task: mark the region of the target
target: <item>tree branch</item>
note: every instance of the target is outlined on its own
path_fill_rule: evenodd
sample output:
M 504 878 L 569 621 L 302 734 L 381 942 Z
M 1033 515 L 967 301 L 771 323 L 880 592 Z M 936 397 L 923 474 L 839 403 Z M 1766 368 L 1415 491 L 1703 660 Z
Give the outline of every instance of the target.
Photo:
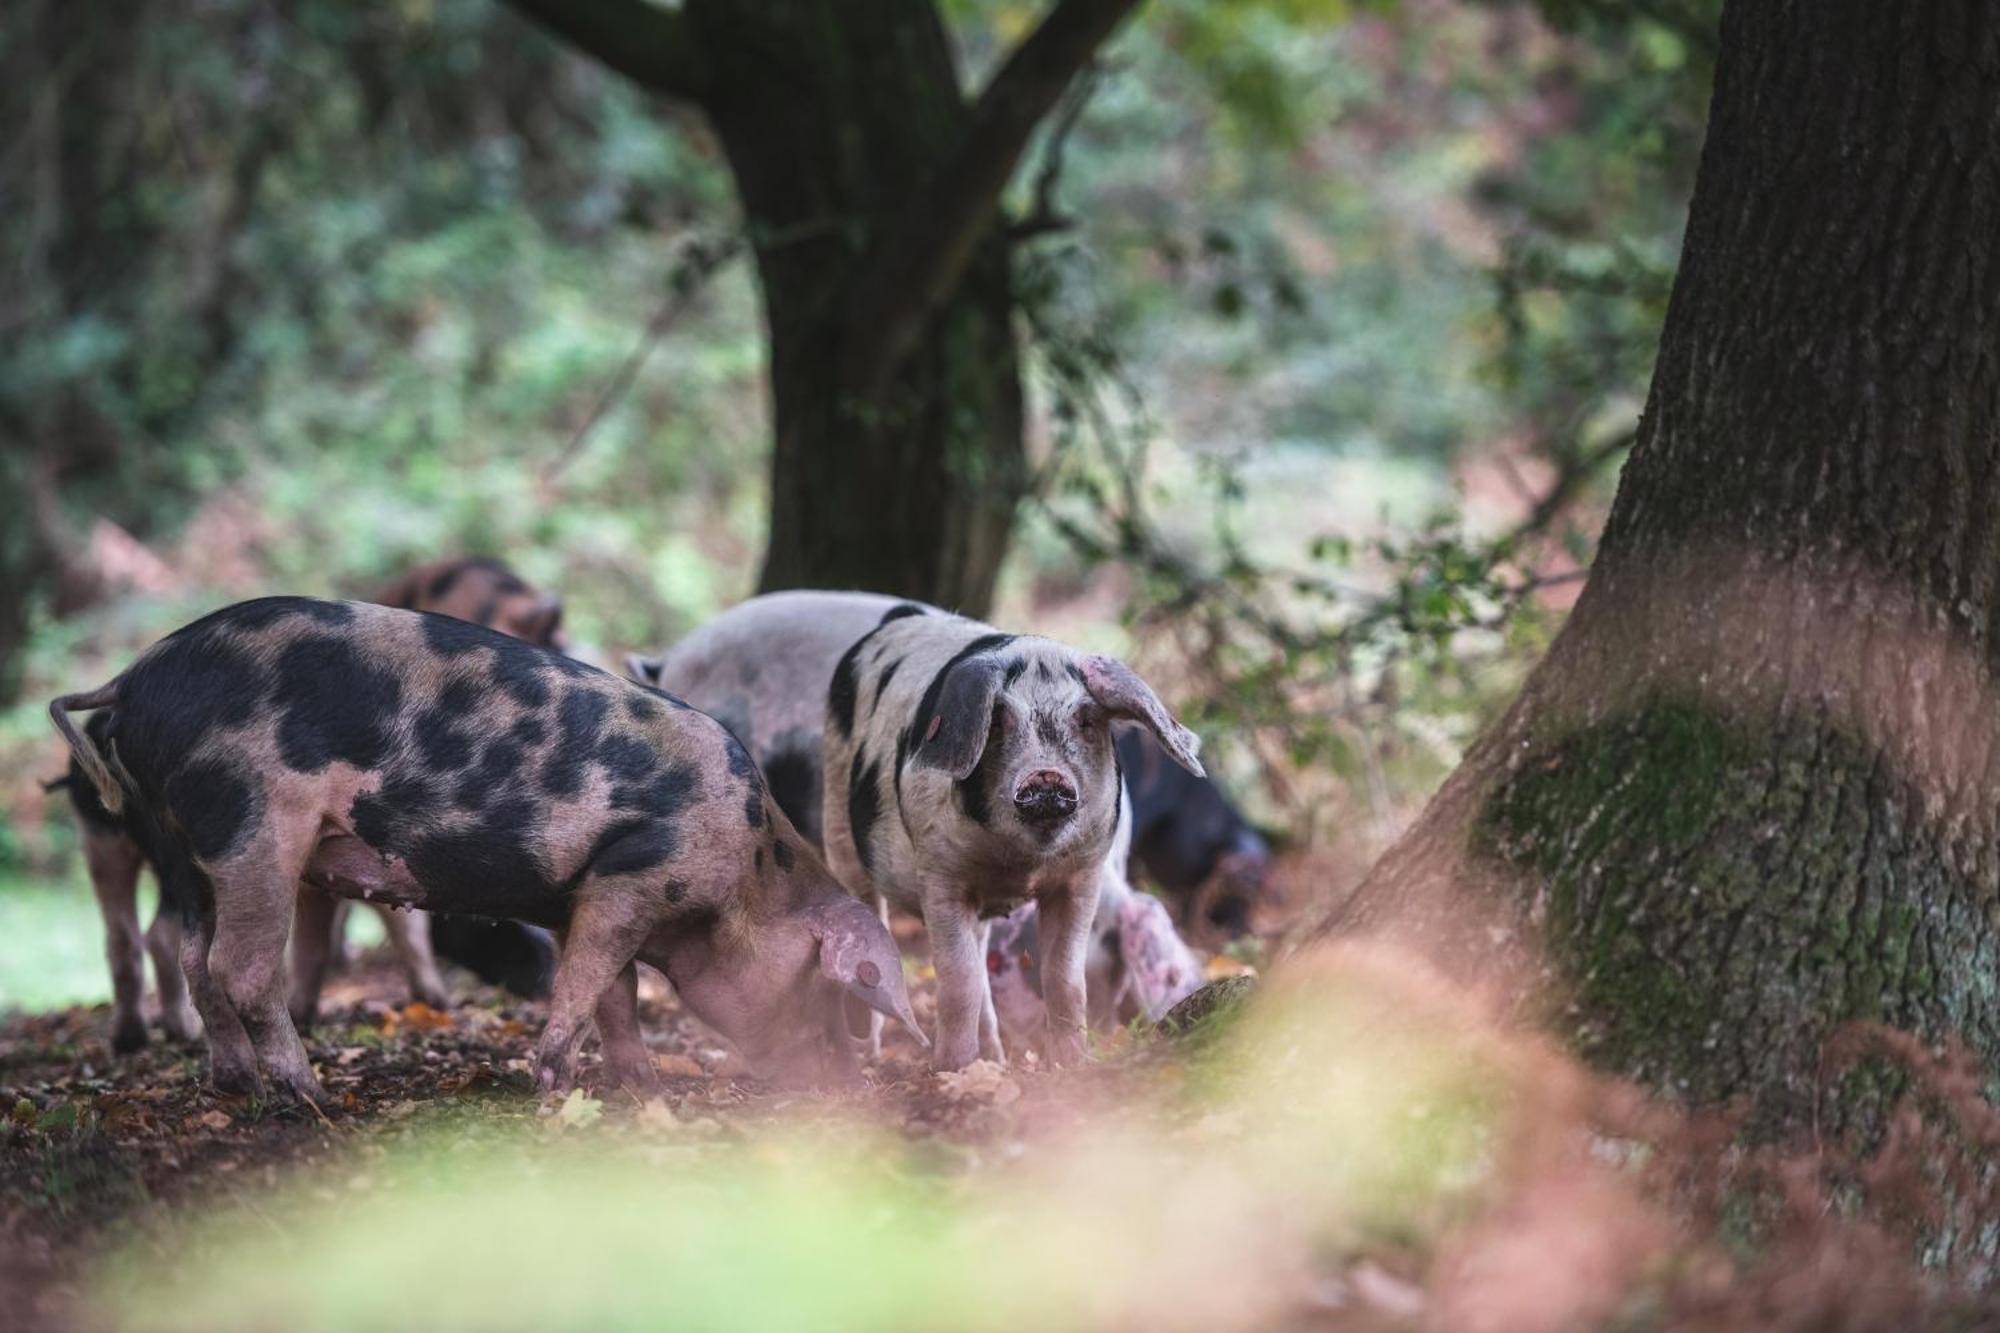
M 649 90 L 699 102 L 706 88 L 708 67 L 685 13 L 643 0 L 504 0 L 510 7 L 571 46 Z
M 845 385 L 864 398 L 877 395 L 910 352 L 926 319 L 960 281 L 1038 124 L 1052 111 L 1078 74 L 1139 0 L 1060 0 L 1008 58 L 976 102 L 962 139 L 925 190 L 910 201 L 899 221 L 878 236 L 861 266 L 847 306 L 842 374 Z
M 1604 463 L 1635 443 L 1637 432 L 1636 425 L 1586 450 L 1566 456 L 1559 464 L 1558 472 L 1548 491 L 1537 500 L 1526 517 L 1496 543 L 1496 549 L 1512 551 L 1526 541 L 1543 534 L 1568 506 L 1576 494 Z

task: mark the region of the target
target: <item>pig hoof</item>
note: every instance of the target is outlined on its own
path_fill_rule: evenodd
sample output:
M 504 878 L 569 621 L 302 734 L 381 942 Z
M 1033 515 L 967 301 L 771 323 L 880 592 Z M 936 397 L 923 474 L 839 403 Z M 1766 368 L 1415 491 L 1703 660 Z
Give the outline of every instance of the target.
M 170 1011 L 162 1016 L 162 1026 L 168 1037 L 177 1042 L 188 1043 L 196 1040 L 203 1034 L 199 1018 L 190 1011 L 175 1012 Z
M 418 1001 L 435 1010 L 444 1011 L 452 1007 L 452 999 L 448 992 L 439 987 L 424 986 L 415 989 L 415 996 Z
M 617 1086 L 644 1100 L 659 1094 L 663 1086 L 650 1058 L 643 1064 L 624 1066 L 612 1071 Z
M 308 1077 L 304 1079 L 288 1081 L 283 1087 L 291 1100 L 301 1106 L 325 1106 L 330 1104 L 330 1100 L 325 1091 L 315 1078 Z
M 231 1095 L 257 1095 L 262 1093 L 261 1081 L 255 1072 L 232 1067 L 218 1067 L 211 1069 L 210 1082 L 214 1092 Z
M 111 1040 L 113 1054 L 124 1055 L 143 1049 L 149 1039 L 143 1020 L 134 1016 L 119 1019 L 115 1024 Z
M 1044 1042 L 1044 1058 L 1049 1066 L 1058 1068 L 1083 1064 L 1087 1061 L 1088 1056 L 1085 1042 L 1081 1036 L 1073 1034 L 1050 1035 Z

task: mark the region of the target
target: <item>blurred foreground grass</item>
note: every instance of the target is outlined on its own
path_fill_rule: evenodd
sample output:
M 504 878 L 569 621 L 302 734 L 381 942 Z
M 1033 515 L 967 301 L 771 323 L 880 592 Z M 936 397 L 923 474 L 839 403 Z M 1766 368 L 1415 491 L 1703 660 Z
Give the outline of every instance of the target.
M 1362 1247 L 1421 1243 L 1474 1210 L 1491 1181 L 1523 1082 L 1466 1014 L 1414 989 L 1396 968 L 1348 964 L 1307 970 L 1230 1022 L 1226 1038 L 1121 1072 L 1139 1084 L 1135 1095 L 1088 1099 L 1096 1080 L 1028 1079 L 1036 1132 L 956 1154 L 887 1133 L 854 1102 L 808 1100 L 774 1121 L 684 1121 L 662 1101 L 629 1115 L 554 1116 L 533 1131 L 449 1113 L 222 1212 L 140 1237 L 103 1269 L 95 1303 L 108 1326 L 135 1330 L 614 1329 L 811 1330 L 1269 1327 L 1324 1302 L 1323 1286 Z

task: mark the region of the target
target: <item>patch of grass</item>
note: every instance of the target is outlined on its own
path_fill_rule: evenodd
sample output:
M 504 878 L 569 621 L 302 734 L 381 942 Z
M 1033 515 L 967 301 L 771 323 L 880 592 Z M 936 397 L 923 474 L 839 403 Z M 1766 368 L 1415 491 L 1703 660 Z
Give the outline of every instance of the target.
M 0 875 L 0 1011 L 11 1009 L 39 1010 L 109 1001 L 111 983 L 104 958 L 101 919 L 87 884 L 80 876 L 69 882 L 47 882 Z M 146 912 L 151 910 L 150 893 L 141 890 Z
M 81 868 L 72 879 L 55 881 L 25 878 L 0 872 L 0 1011 L 17 1009 L 31 1012 L 108 1002 L 112 993 L 105 956 L 102 919 Z M 347 914 L 348 939 L 360 950 L 369 950 L 387 941 L 376 913 L 355 909 Z M 140 923 L 150 925 L 157 898 L 149 875 L 140 889 Z M 147 977 L 149 992 L 155 984 L 149 959 Z

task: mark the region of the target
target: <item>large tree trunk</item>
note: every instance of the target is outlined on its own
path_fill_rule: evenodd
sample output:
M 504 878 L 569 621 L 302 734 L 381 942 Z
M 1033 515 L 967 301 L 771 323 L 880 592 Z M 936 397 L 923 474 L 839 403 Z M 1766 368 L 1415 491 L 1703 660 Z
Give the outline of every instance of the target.
M 913 350 L 885 384 L 858 386 L 845 374 L 847 344 L 874 331 L 850 327 L 848 298 L 871 247 L 929 187 L 964 135 L 969 115 L 946 37 L 932 8 L 896 0 L 827 0 L 787 6 L 713 4 L 695 10 L 713 78 L 703 104 L 728 154 L 755 247 L 769 329 L 774 425 L 770 541 L 760 586 L 857 588 L 915 597 L 984 614 L 1026 479 L 1022 434 L 1022 401 L 1005 228 L 994 206 L 963 276 L 926 319 Z
M 1871 1091 L 1851 1084 L 1823 1099 L 1817 1080 L 1822 1041 L 1844 1020 L 1875 1019 L 1938 1039 L 1953 1035 L 2000 1063 L 2000 703 L 1994 690 L 2000 588 L 2000 9 L 1987 0 L 1732 0 L 1725 14 L 1709 132 L 1649 404 L 1586 590 L 1550 655 L 1407 836 L 1383 860 L 1335 924 L 1409 929 L 1469 959 L 1511 939 L 1556 981 L 1560 1019 L 1598 1062 L 1706 1102 L 1748 1094 L 1766 1131 L 1851 1112 Z

